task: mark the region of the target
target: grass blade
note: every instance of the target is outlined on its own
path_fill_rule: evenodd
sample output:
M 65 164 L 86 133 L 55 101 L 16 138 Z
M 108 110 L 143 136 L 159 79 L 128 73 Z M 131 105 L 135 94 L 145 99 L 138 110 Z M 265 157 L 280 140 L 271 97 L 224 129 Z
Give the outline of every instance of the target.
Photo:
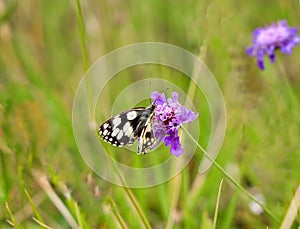
M 217 228 L 216 227 L 218 214 L 219 206 L 220 199 L 222 186 L 223 182 L 223 178 L 220 183 L 218 193 L 216 205 L 215 210 L 213 222 L 213 229 Z
M 172 185 L 173 183 L 173 187 L 169 189 L 172 190 L 172 197 L 170 209 L 169 215 L 167 223 L 166 228 L 169 229 L 173 228 L 174 220 L 174 213 L 175 213 L 179 198 L 180 189 L 182 177 L 182 175 L 180 172 L 171 182 Z
M 140 217 L 141 220 L 145 228 L 150 229 L 152 228 L 146 217 L 144 212 L 138 201 L 130 189 L 124 186 L 123 189 L 125 192 L 127 196 L 131 202 L 134 208 L 137 212 Z
M 33 216 L 33 221 L 34 221 L 39 225 L 44 228 L 48 229 L 52 229 L 53 228 L 49 226 L 40 221 L 34 217 Z
M 290 228 L 291 228 L 293 221 L 296 219 L 298 211 L 300 208 L 300 184 L 299 184 L 294 196 L 287 211 L 283 220 L 280 227 L 281 229 Z
M 15 229 L 18 229 L 19 228 L 16 221 L 14 216 L 11 211 L 7 202 L 5 202 L 5 205 L 10 217 L 10 222 Z
M 125 221 L 121 215 L 118 209 L 117 209 L 115 201 L 110 197 L 108 199 L 109 205 L 110 205 L 113 216 L 118 223 L 120 227 L 124 229 L 128 229 L 129 228 Z
M 278 224 L 280 221 L 265 205 L 260 202 L 250 193 L 244 188 L 235 180 L 214 160 L 211 157 L 204 149 L 193 137 L 184 127 L 181 127 L 185 132 L 191 139 L 199 148 L 203 153 L 209 160 L 215 166 L 223 173 L 225 177 L 229 179 L 237 188 L 252 200 L 262 207 L 264 210 L 266 212 L 277 221 Z
M 26 189 L 24 189 L 24 191 L 28 199 L 31 206 L 36 217 L 36 218 L 40 223 L 45 224 L 35 205 L 32 199 Z
M 76 0 L 77 11 L 79 24 L 79 28 L 81 47 L 84 71 L 86 72 L 88 69 L 90 64 L 89 61 L 87 49 L 86 44 L 86 38 L 87 40 L 85 24 L 84 22 L 82 10 L 80 2 L 80 0 Z
M 132 192 L 130 188 L 126 187 L 126 184 L 124 179 L 121 173 L 116 165 L 114 160 L 111 162 L 114 168 L 117 175 L 124 186 L 122 186 L 123 189 L 125 193 L 128 198 L 134 209 L 138 214 L 144 227 L 148 229 L 152 228 L 142 208 L 134 194 Z M 107 151 L 108 155 L 110 155 L 109 151 L 108 153 Z
M 52 202 L 61 213 L 69 225 L 73 228 L 79 228 L 76 221 L 75 220 L 69 210 L 63 202 L 55 192 L 48 181 L 45 174 L 42 173 L 37 171 L 34 171 L 33 174 L 35 178 L 39 184 L 48 196 Z

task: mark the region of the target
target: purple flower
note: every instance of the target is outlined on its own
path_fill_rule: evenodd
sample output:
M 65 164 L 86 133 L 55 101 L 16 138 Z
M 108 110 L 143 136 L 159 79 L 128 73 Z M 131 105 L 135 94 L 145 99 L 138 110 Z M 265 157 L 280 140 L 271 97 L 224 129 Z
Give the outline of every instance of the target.
M 257 63 L 260 69 L 265 70 L 264 63 L 264 55 L 268 55 L 272 64 L 275 60 L 275 50 L 280 49 L 282 53 L 291 54 L 292 48 L 297 45 L 300 41 L 300 35 L 297 36 L 297 27 L 288 27 L 286 20 L 281 20 L 276 23 L 272 23 L 270 26 L 257 28 L 253 33 L 253 44 L 247 48 L 246 53 L 249 55 L 255 56 L 257 59 Z
M 180 125 L 188 122 L 192 122 L 199 114 L 187 109 L 182 105 L 178 101 L 178 93 L 174 92 L 172 94 L 172 100 L 170 97 L 167 101 L 164 93 L 152 92 L 151 96 L 156 105 L 155 114 L 154 130 L 155 136 L 158 140 L 157 144 L 159 144 L 163 139 L 166 146 L 170 147 L 170 152 L 174 155 L 178 157 L 183 153 L 183 149 L 182 149 L 179 137 L 178 132 Z

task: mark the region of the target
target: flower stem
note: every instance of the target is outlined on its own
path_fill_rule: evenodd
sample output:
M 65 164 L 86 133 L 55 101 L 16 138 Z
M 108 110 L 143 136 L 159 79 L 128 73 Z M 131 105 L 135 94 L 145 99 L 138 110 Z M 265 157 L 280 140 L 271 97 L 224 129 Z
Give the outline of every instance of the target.
M 76 0 L 76 4 L 78 16 L 78 21 L 79 25 L 78 25 L 80 40 L 82 55 L 84 71 L 86 72 L 88 69 L 90 64 L 89 61 L 87 48 L 86 43 L 87 38 L 86 29 L 83 16 L 82 8 L 80 2 L 80 0 Z
M 197 146 L 209 160 L 215 166 L 219 169 L 221 173 L 223 173 L 226 178 L 233 184 L 243 193 L 250 199 L 255 202 L 263 208 L 265 212 L 266 212 L 279 223 L 280 221 L 267 207 L 260 202 L 250 193 L 244 188 L 235 180 L 230 176 L 228 172 L 227 172 L 214 160 L 211 157 L 205 150 L 193 137 L 184 127 L 181 127 L 185 132 Z
M 287 72 L 285 70 L 282 63 L 279 61 L 278 60 L 277 66 L 279 73 L 286 87 L 291 98 L 293 103 L 294 103 L 295 107 L 300 108 L 300 106 L 296 96 L 295 93 L 294 93 L 288 78 Z
M 142 224 L 143 224 L 144 228 L 149 229 L 151 229 L 152 228 L 139 202 L 129 187 L 126 186 L 126 183 L 123 177 L 121 172 L 118 167 L 115 160 L 112 158 L 111 158 L 110 162 L 111 162 L 116 173 L 122 184 L 122 187 L 126 195 L 129 199 L 134 209 L 135 209 L 139 216 Z M 111 154 L 110 152 L 106 151 L 105 151 L 108 155 L 108 156 L 112 157 Z
M 211 228 L 216 229 L 218 215 L 219 207 L 220 200 L 222 187 L 223 182 L 223 178 L 220 183 L 218 193 L 216 205 L 215 210 L 213 222 L 213 227 Z
M 87 34 L 86 29 L 83 12 L 81 2 L 80 0 L 76 0 L 77 13 L 78 19 L 78 27 L 81 50 L 83 65 L 83 69 L 85 73 L 88 71 L 90 64 L 87 45 Z M 86 88 L 88 96 L 89 118 L 89 120 L 93 120 L 93 122 L 95 118 L 94 113 L 93 98 L 92 94 L 93 94 L 92 84 L 90 80 L 90 77 L 86 77 Z

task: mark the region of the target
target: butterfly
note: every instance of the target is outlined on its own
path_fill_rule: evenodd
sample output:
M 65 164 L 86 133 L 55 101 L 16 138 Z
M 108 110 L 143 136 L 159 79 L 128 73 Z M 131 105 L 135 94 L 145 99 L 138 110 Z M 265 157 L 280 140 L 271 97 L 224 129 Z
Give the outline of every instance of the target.
M 153 128 L 154 120 L 154 114 L 156 106 L 154 101 L 152 104 L 147 107 L 141 107 L 133 108 L 129 110 L 123 112 L 109 119 L 102 124 L 98 129 L 98 133 L 103 140 L 115 146 L 122 147 L 128 146 L 134 143 L 135 140 L 138 139 L 138 143 L 137 154 L 146 154 L 152 147 L 156 141 Z

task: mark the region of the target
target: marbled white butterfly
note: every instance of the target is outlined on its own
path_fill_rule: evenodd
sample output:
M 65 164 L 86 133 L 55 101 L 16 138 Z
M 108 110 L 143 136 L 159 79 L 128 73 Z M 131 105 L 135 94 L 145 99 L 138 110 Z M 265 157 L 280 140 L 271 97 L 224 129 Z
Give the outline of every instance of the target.
M 143 107 L 133 108 L 129 110 L 123 112 L 113 117 L 106 121 L 99 127 L 98 132 L 102 139 L 107 142 L 115 146 L 122 147 L 128 146 L 134 143 L 135 139 L 139 139 L 138 145 L 137 154 L 143 154 L 147 153 L 156 142 L 153 129 L 153 123 L 154 113 L 156 106 L 154 101 L 149 107 Z

